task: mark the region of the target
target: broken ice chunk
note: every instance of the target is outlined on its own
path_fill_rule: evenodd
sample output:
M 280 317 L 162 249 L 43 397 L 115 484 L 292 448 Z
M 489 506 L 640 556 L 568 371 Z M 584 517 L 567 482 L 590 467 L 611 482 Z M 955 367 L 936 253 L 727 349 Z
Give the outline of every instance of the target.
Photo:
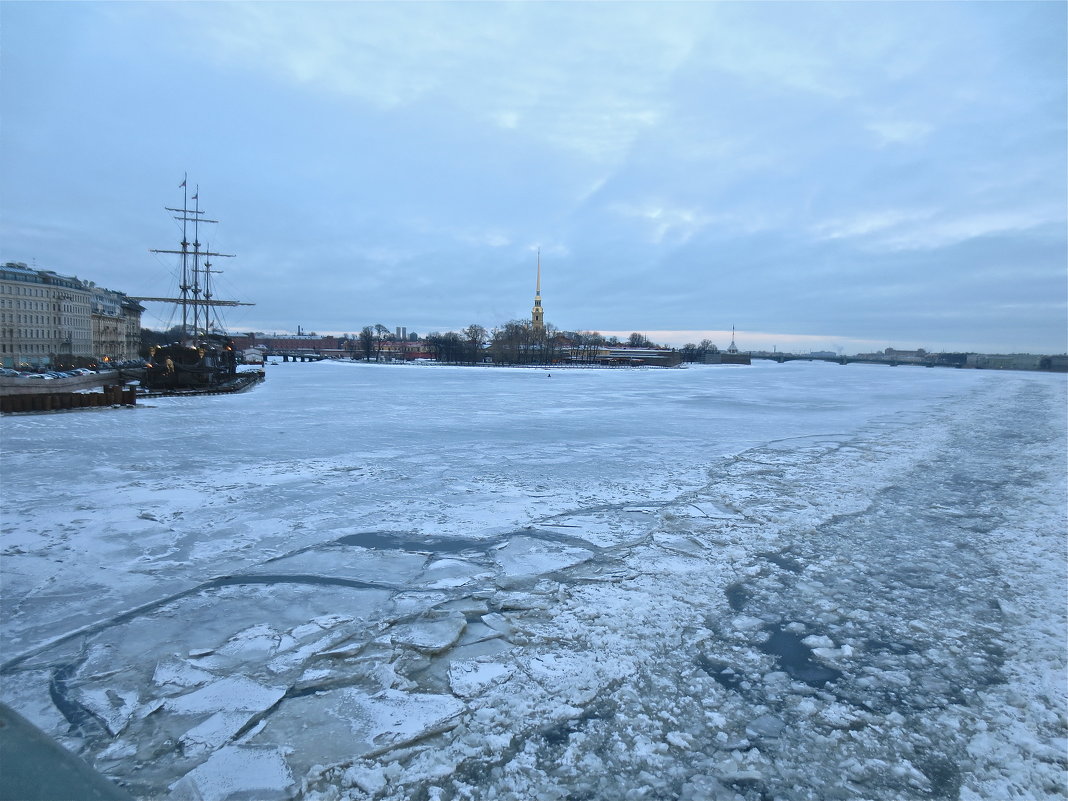
M 507 637 L 513 633 L 514 628 L 508 620 L 504 616 L 499 613 L 490 613 L 481 616 L 481 620 L 485 625 Z
M 283 634 L 268 624 L 257 624 L 235 634 L 227 643 L 217 650 L 218 654 L 237 655 L 254 658 L 262 654 L 272 654 L 292 646 L 292 638 Z
M 411 693 L 390 688 L 373 694 L 351 688 L 342 688 L 293 698 L 266 719 L 264 728 L 249 739 L 249 743 L 295 748 L 289 756 L 291 768 L 299 775 L 311 768 L 314 762 L 323 764 L 379 755 L 453 728 L 467 706 L 452 695 Z
M 466 626 L 466 619 L 460 614 L 451 614 L 437 619 L 423 619 L 395 627 L 391 633 L 392 641 L 397 644 L 404 645 L 432 654 L 441 652 L 456 643 Z
M 221 711 L 214 714 L 202 723 L 186 732 L 179 740 L 187 750 L 192 751 L 203 749 L 215 749 L 225 744 L 234 737 L 251 718 L 249 712 L 231 712 Z
M 140 708 L 138 691 L 132 689 L 119 692 L 113 689 L 83 689 L 78 694 L 78 701 L 103 721 L 109 733 L 114 736 L 120 733 L 128 724 L 133 716 Z
M 513 579 L 536 576 L 580 564 L 593 556 L 592 552 L 585 549 L 565 546 L 520 536 L 514 538 L 492 555 L 498 563 L 507 577 Z
M 194 691 L 167 701 L 165 707 L 170 711 L 182 714 L 213 713 L 220 710 L 258 712 L 268 710 L 286 693 L 286 687 L 270 687 L 262 685 L 244 676 L 235 676 L 220 680 Z
M 181 687 L 191 687 L 201 684 L 214 678 L 213 674 L 193 666 L 182 660 L 172 659 L 157 663 L 152 680 L 157 685 L 171 684 Z
M 486 577 L 490 575 L 480 566 L 468 561 L 456 559 L 438 559 L 426 567 L 425 578 L 428 587 L 435 588 L 441 588 L 458 587 L 468 583 L 478 576 Z
M 294 779 L 279 749 L 266 749 L 241 746 L 228 746 L 217 751 L 206 761 L 171 785 L 171 798 L 177 801 L 224 801 L 255 798 L 259 801 L 278 801 L 289 798 Z
M 471 697 L 479 694 L 492 685 L 504 680 L 511 675 L 512 670 L 504 665 L 492 662 L 460 661 L 450 664 L 448 675 L 451 689 L 457 695 L 464 697 Z
M 360 698 L 354 692 L 351 697 L 362 707 L 359 717 L 353 721 L 353 728 L 364 730 L 379 751 L 413 742 L 426 736 L 451 728 L 455 720 L 466 708 L 464 704 L 456 699 L 446 695 L 411 694 L 393 690 L 385 690 L 375 696 Z
M 783 720 L 777 717 L 770 715 L 763 715 L 747 723 L 746 734 L 751 737 L 777 738 L 781 735 L 785 728 L 785 724 Z

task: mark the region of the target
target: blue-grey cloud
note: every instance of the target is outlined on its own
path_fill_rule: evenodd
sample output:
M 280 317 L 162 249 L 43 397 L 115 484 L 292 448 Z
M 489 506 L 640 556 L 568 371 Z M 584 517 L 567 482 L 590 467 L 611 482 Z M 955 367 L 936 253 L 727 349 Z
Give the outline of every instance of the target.
M 237 254 L 221 286 L 258 304 L 227 318 L 237 328 L 351 331 L 371 322 L 437 331 L 477 322 L 490 326 L 530 314 L 536 248 L 541 247 L 547 318 L 566 329 L 723 331 L 732 325 L 773 335 L 982 350 L 1065 350 L 1066 294 L 1065 5 L 1042 3 L 600 3 L 594 4 L 92 3 L 4 5 L 1 258 L 31 262 L 136 294 L 163 294 L 172 267 L 146 250 L 169 245 L 176 231 L 161 207 L 175 204 L 177 184 L 187 169 L 209 211 L 221 219 L 212 244 Z

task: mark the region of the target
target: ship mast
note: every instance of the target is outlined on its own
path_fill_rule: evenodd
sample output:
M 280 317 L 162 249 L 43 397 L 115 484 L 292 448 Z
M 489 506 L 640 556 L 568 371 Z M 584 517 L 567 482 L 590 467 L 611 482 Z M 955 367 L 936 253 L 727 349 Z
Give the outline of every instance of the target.
M 198 302 L 200 298 L 200 254 L 199 227 L 201 211 L 199 209 L 199 187 L 198 185 L 192 199 L 196 202 L 192 220 L 194 230 L 192 278 L 193 277 L 192 291 L 194 299 L 193 310 L 193 337 L 194 341 L 199 338 L 200 307 Z M 186 208 L 188 204 L 183 204 Z M 214 222 L 206 220 L 204 222 Z M 205 308 L 205 318 L 207 313 Z
M 210 256 L 231 258 L 236 255 L 210 251 L 210 245 L 203 251 L 199 239 L 199 227 L 200 223 L 217 224 L 217 220 L 207 219 L 199 206 L 199 188 L 197 187 L 192 198 L 188 198 L 187 177 L 183 177 L 180 187 L 184 190 L 182 208 L 165 207 L 167 211 L 176 213 L 174 219 L 181 222 L 182 231 L 181 250 L 151 249 L 152 253 L 181 255 L 181 267 L 180 292 L 178 298 L 153 297 L 132 297 L 138 301 L 175 303 L 181 307 L 183 344 L 193 345 L 201 335 L 201 321 L 203 321 L 203 333 L 206 337 L 210 329 L 210 307 L 250 306 L 255 304 L 228 300 L 218 300 L 213 297 L 210 288 L 210 274 L 222 272 L 211 269 Z M 188 242 L 188 225 L 193 222 L 193 243 Z M 194 201 L 194 209 L 189 208 L 189 199 Z M 190 328 L 189 313 L 192 309 L 192 325 Z M 201 257 L 205 260 L 201 266 Z

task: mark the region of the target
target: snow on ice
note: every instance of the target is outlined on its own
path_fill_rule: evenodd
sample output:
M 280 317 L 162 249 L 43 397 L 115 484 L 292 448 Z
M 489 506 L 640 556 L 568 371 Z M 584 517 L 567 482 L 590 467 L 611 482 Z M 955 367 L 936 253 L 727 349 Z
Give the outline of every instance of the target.
M 2 525 L 3 700 L 138 797 L 183 799 L 606 799 L 1063 798 L 1068 790 L 1066 683 L 1066 381 L 1057 375 L 792 363 L 677 370 L 562 370 L 548 383 L 534 370 L 359 365 L 324 363 L 269 366 L 267 383 L 243 396 L 156 400 L 133 409 L 8 417 L 1 420 L 5 504 Z

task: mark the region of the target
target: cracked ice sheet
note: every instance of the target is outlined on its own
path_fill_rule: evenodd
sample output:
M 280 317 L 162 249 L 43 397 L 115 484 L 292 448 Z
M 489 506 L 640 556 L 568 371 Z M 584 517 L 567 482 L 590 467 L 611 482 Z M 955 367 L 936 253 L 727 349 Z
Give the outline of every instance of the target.
M 209 759 L 171 786 L 171 797 L 176 801 L 222 801 L 255 798 L 264 801 L 278 801 L 291 797 L 290 791 L 294 783 L 292 774 L 280 749 L 264 749 L 239 746 L 228 746 L 215 752 Z
M 517 581 L 573 566 L 591 558 L 594 553 L 585 549 L 544 542 L 526 536 L 515 536 L 504 546 L 494 551 L 493 558 L 500 566 L 503 573 L 500 580 L 505 583 L 511 584 Z
M 1061 699 L 1061 605 L 1048 594 L 1063 585 L 1059 565 L 1035 532 L 1044 525 L 1063 533 L 1063 518 L 1041 510 L 1065 495 L 1060 474 L 1030 475 L 1020 465 L 1063 466 L 1063 377 L 762 364 L 749 371 L 577 371 L 532 385 L 526 371 L 394 370 L 344 364 L 289 368 L 247 397 L 172 401 L 96 419 L 116 430 L 86 434 L 73 414 L 3 419 L 5 499 L 20 515 L 4 518 L 2 574 L 20 579 L 15 595 L 4 593 L 4 642 L 27 645 L 70 624 L 71 597 L 84 597 L 83 619 L 129 610 L 161 588 L 262 567 L 266 559 L 334 540 L 354 528 L 480 538 L 602 512 L 613 505 L 653 509 L 664 529 L 633 549 L 623 519 L 592 527 L 593 546 L 612 546 L 604 572 L 600 563 L 554 567 L 553 581 L 532 574 L 524 592 L 499 593 L 490 582 L 463 590 L 509 612 L 515 647 L 491 659 L 513 670 L 472 696 L 454 731 L 354 770 L 352 776 L 375 776 L 379 798 L 404 798 L 444 783 L 460 798 L 481 764 L 499 764 L 501 797 L 588 791 L 586 776 L 618 775 L 620 782 L 670 793 L 733 779 L 744 787 L 775 778 L 772 742 L 740 747 L 747 731 L 770 732 L 778 727 L 691 661 L 693 653 L 727 662 L 779 708 L 787 736 L 801 733 L 798 752 L 835 753 L 834 734 L 866 738 L 864 724 L 884 742 L 908 741 L 905 722 L 868 722 L 848 704 L 804 697 L 755 642 L 763 620 L 727 609 L 722 589 L 736 580 L 752 585 L 752 604 L 764 604 L 790 575 L 757 551 L 806 561 L 797 587 L 821 625 L 832 626 L 836 608 L 849 610 L 843 625 L 873 625 L 883 613 L 838 603 L 825 579 L 873 560 L 862 553 L 831 559 L 804 552 L 805 539 L 836 515 L 853 515 L 950 443 L 940 432 L 957 416 L 961 426 L 1014 418 L 1003 410 L 1028 407 L 1033 426 L 1008 431 L 1005 460 L 987 475 L 1015 471 L 1021 491 L 1008 534 L 988 527 L 989 562 L 1002 566 L 1017 595 L 1003 600 L 1023 645 L 1005 669 L 1020 699 L 985 689 L 990 730 L 968 741 L 977 772 L 968 789 L 1017 791 L 1010 781 L 997 782 L 997 764 L 1022 765 L 1019 743 L 1033 742 L 1034 765 L 1018 786 L 1040 797 L 1052 742 L 1043 717 L 1053 710 L 1042 698 Z M 315 597 L 278 585 L 230 592 L 267 602 L 283 633 L 319 614 L 362 609 L 333 587 L 329 605 L 298 615 Z M 386 647 L 364 658 L 396 669 L 400 685 L 440 696 L 450 673 Z M 200 508 L 165 507 L 142 519 L 143 504 L 124 505 L 121 487 L 148 476 L 159 490 L 193 487 Z M 227 414 L 257 416 L 263 431 L 255 438 L 223 440 L 207 454 L 196 434 Z M 179 654 L 208 646 L 203 629 L 155 614 L 126 629 L 136 640 L 162 622 Z M 274 686 L 262 659 L 280 658 L 250 648 L 226 655 L 231 668 Z M 34 491 L 60 466 L 69 472 L 50 509 L 35 517 Z M 308 652 L 307 674 L 335 680 L 360 673 L 347 656 L 327 668 Z M 294 720 L 290 729 L 302 750 L 282 757 L 304 767 L 319 755 Z M 421 614 L 438 601 L 412 592 L 394 602 L 395 614 Z M 1047 432 L 1051 445 L 1018 456 L 1020 433 Z M 861 760 L 847 767 L 875 798 L 872 767 Z M 570 666 L 539 682 L 521 668 L 549 664 Z M 697 514 L 693 505 L 738 510 L 742 521 Z M 239 609 L 229 600 L 241 631 L 258 620 L 249 603 Z M 802 627 L 798 635 L 828 635 L 843 661 L 848 638 Z M 584 587 L 567 576 L 612 575 L 615 583 Z M 353 412 L 323 428 L 320 416 L 341 404 Z M 162 654 L 133 642 L 122 652 L 132 671 L 139 650 Z M 899 760 L 894 766 L 922 785 L 926 773 Z M 442 403 L 474 411 L 462 420 L 441 412 Z M 362 404 L 383 426 L 360 425 Z M 21 699 L 26 682 L 3 682 L 5 698 L 17 687 Z M 342 780 L 336 784 L 343 796 L 364 797 Z M 247 471 L 263 478 L 241 484 L 231 478 Z M 1027 401 L 1038 392 L 1053 398 L 1045 407 Z M 745 618 L 759 621 L 754 627 L 717 624 Z M 299 659 L 285 668 L 288 678 L 303 673 Z M 169 436 L 166 454 L 155 444 L 161 432 Z M 106 745 L 88 739 L 86 756 Z M 153 663 L 139 672 L 149 688 Z M 146 550 L 134 526 L 151 536 Z M 387 512 L 393 527 L 375 523 Z
M 170 711 L 183 714 L 211 713 L 218 710 L 231 711 L 261 712 L 271 707 L 285 694 L 286 688 L 264 686 L 244 676 L 235 676 L 225 678 L 167 701 L 165 707 Z
M 287 759 L 299 775 L 316 763 L 342 762 L 389 751 L 453 728 L 466 707 L 464 703 L 450 695 L 405 692 L 389 689 L 372 694 L 356 689 L 344 688 L 291 699 L 269 718 L 266 725 L 248 738 L 248 743 L 292 748 L 295 752 Z

